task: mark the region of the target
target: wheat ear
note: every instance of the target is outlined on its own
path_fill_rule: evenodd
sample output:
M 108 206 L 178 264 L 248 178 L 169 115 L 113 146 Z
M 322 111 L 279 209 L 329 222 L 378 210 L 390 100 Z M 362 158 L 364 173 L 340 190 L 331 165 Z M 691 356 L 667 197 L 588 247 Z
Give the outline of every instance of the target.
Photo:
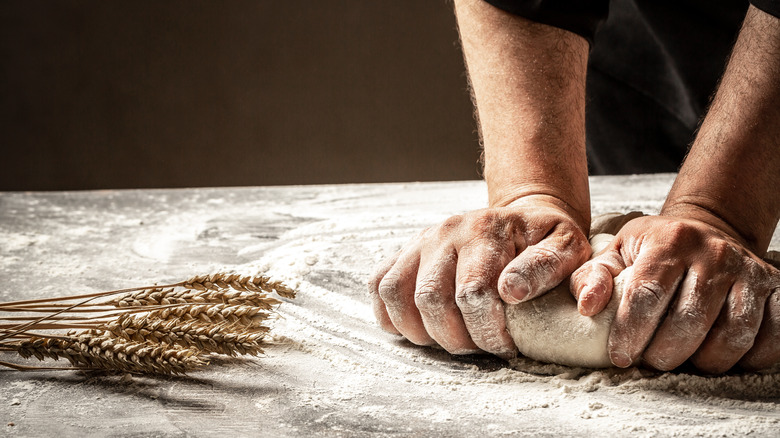
M 100 304 L 111 305 L 119 308 L 179 304 L 209 304 L 243 305 L 254 306 L 266 310 L 270 310 L 277 305 L 281 304 L 280 300 L 267 296 L 265 292 L 247 292 L 231 290 L 194 290 L 190 289 L 176 290 L 172 288 L 164 289 L 156 288 L 143 290 L 123 295 Z
M 98 327 L 98 330 L 103 330 L 109 332 L 114 336 L 134 341 L 149 341 L 177 345 L 188 348 L 196 348 L 205 353 L 215 353 L 233 356 L 240 355 L 257 355 L 263 353 L 262 344 L 263 337 L 270 330 L 266 327 L 260 326 L 248 329 L 242 327 L 238 332 L 235 326 L 227 323 L 206 323 L 199 320 L 192 320 L 185 322 L 175 319 L 164 320 L 148 316 L 135 317 L 126 315 L 122 315 L 116 320 Z
M 215 324 L 224 323 L 232 324 L 246 328 L 258 327 L 271 316 L 257 307 L 243 305 L 233 306 L 221 304 L 207 304 L 205 305 L 185 305 L 160 309 L 148 313 L 149 318 L 165 320 L 175 319 L 183 321 L 199 320 L 205 323 Z
M 35 357 L 41 360 L 48 358 L 57 360 L 61 357 L 67 359 L 73 366 L 78 367 L 141 373 L 174 374 L 183 374 L 189 371 L 206 365 L 208 361 L 197 349 L 159 343 L 131 341 L 106 335 L 99 332 L 91 330 L 74 334 L 67 339 L 58 339 L 34 337 L 8 346 L 24 358 Z
M 267 292 L 275 292 L 280 296 L 287 298 L 295 298 L 295 291 L 279 281 L 271 281 L 269 277 L 263 276 L 243 276 L 233 273 L 218 273 L 209 275 L 196 276 L 180 284 L 185 288 L 201 290 L 220 290 L 230 288 L 240 291 Z

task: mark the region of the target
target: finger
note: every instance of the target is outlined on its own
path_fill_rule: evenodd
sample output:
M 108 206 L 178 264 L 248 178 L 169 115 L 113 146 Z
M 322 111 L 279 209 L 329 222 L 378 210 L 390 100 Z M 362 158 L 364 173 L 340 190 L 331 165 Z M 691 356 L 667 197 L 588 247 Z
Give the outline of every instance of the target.
M 497 281 L 502 270 L 514 254 L 514 242 L 506 242 L 502 244 L 479 242 L 460 248 L 456 278 L 456 303 L 463 317 L 464 323 L 474 343 L 481 349 L 508 359 L 516 355 L 517 349 L 506 328 L 504 305 L 497 292 Z
M 499 281 L 499 294 L 506 303 L 513 304 L 532 299 L 550 290 L 567 278 L 578 267 L 590 257 L 591 253 L 590 245 L 582 232 L 576 226 L 561 223 L 546 237 L 536 244 L 527 247 L 507 265 L 501 274 Z
M 670 308 L 668 314 L 660 326 L 644 353 L 643 358 L 647 364 L 659 370 L 668 371 L 678 367 L 694 354 L 704 340 L 718 316 L 733 282 L 729 277 L 716 271 L 709 264 L 689 269 L 680 286 L 677 298 Z
M 419 311 L 426 331 L 439 345 L 452 354 L 468 354 L 480 351 L 477 346 L 471 339 L 460 311 L 455 302 L 455 278 L 458 258 L 455 249 L 451 247 L 429 255 L 423 251 L 418 272 L 414 300 Z
M 639 255 L 633 265 L 633 272 L 628 280 L 610 332 L 608 347 L 611 361 L 617 367 L 627 367 L 636 362 L 650 341 L 664 314 L 685 272 L 685 265 L 668 259 L 666 252 L 662 247 L 646 247 Z
M 738 362 L 753 345 L 762 320 L 766 301 L 769 291 L 752 285 L 750 280 L 740 279 L 732 287 L 726 299 L 723 307 L 715 323 L 699 349 L 692 357 L 693 364 L 702 371 L 714 374 L 725 372 Z
M 578 303 L 578 311 L 585 316 L 593 316 L 602 311 L 610 301 L 614 285 L 613 278 L 625 269 L 625 264 L 619 252 L 614 246 L 609 246 L 602 254 L 587 262 L 572 274 L 570 282 L 570 291 Z
M 770 367 L 780 361 L 780 324 L 780 289 L 775 289 L 767 300 L 764 311 L 762 323 L 752 348 L 743 356 L 739 363 L 743 368 L 751 370 L 758 370 Z
M 376 268 L 369 279 L 368 286 L 368 291 L 372 302 L 372 306 L 375 317 L 381 328 L 389 333 L 400 334 L 393 324 L 389 316 L 384 302 L 379 295 L 379 285 L 382 279 L 397 261 L 401 251 L 398 251 L 395 255 L 382 261 Z
M 431 345 L 435 342 L 427 333 L 422 322 L 420 314 L 414 303 L 414 294 L 417 272 L 420 261 L 420 250 L 418 244 L 409 249 L 402 251 L 397 260 L 380 281 L 378 288 L 378 293 L 385 306 L 393 326 L 406 338 L 417 345 Z

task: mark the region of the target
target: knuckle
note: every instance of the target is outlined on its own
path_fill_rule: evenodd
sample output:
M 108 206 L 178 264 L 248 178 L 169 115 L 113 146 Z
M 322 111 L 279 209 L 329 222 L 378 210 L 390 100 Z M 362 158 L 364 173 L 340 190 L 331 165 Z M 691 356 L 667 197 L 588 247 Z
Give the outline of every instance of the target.
M 768 313 L 764 318 L 772 318 L 772 320 L 780 320 L 780 289 L 774 289 L 770 294 L 767 300 L 766 308 Z
M 489 288 L 480 282 L 468 282 L 457 288 L 455 296 L 455 302 L 464 315 L 469 315 L 484 312 L 490 305 L 493 300 Z
M 723 328 L 722 337 L 725 348 L 734 351 L 747 351 L 754 343 L 756 334 L 755 325 L 746 315 L 736 315 L 728 319 L 728 324 Z
M 671 242 L 679 242 L 681 243 L 687 241 L 692 238 L 695 232 L 687 224 L 680 222 L 675 221 L 667 223 L 664 227 L 664 234 L 667 240 Z
M 490 238 L 498 238 L 498 236 L 502 234 L 503 227 L 501 218 L 497 212 L 490 210 L 483 210 L 478 214 L 474 215 L 469 218 L 467 226 L 472 236 L 484 236 Z
M 578 231 L 573 235 L 573 241 L 570 243 L 570 247 L 574 249 L 575 253 L 582 257 L 586 260 L 590 256 L 592 252 L 592 248 L 589 241 L 585 235 Z
M 419 310 L 428 311 L 435 310 L 444 308 L 447 302 L 446 298 L 435 284 L 429 283 L 424 283 L 419 285 L 415 292 L 414 297 L 415 304 Z
M 540 270 L 546 273 L 558 272 L 563 267 L 563 260 L 557 252 L 543 247 L 537 247 L 532 250 L 531 254 L 530 263 L 532 263 L 537 270 Z
M 747 257 L 744 262 L 742 267 L 745 273 L 745 276 L 750 279 L 750 283 L 761 289 L 766 289 L 766 293 L 771 293 L 770 286 L 774 278 L 773 273 L 766 264 L 758 262 Z
M 398 292 L 400 284 L 400 276 L 393 274 L 386 274 L 379 283 L 378 288 L 378 293 L 381 299 L 386 303 L 390 304 L 398 301 Z
M 442 222 L 438 228 L 439 235 L 451 233 L 461 225 L 464 219 L 463 215 L 455 215 L 448 218 Z
M 721 267 L 725 266 L 734 255 L 734 250 L 729 243 L 723 240 L 716 240 L 710 243 L 709 253 L 710 255 L 710 262 L 715 266 Z
M 561 256 L 555 251 L 542 247 L 528 248 L 516 271 L 526 278 L 533 293 L 541 292 L 540 288 L 550 288 L 554 286 L 553 282 L 558 282 L 562 280 L 562 271 L 564 266 L 564 262 Z
M 561 231 L 559 235 L 562 243 L 564 247 L 572 247 L 577 249 L 581 248 L 590 247 L 588 239 L 582 231 L 573 224 L 568 222 L 564 222 L 558 225 Z
M 589 261 L 583 264 L 579 267 L 572 273 L 570 277 L 572 283 L 579 283 L 583 281 L 588 278 L 589 274 L 594 271 L 595 262 Z
M 709 329 L 710 325 L 706 316 L 701 310 L 688 308 L 678 314 L 674 314 L 671 323 L 676 333 L 686 338 L 692 338 L 694 339 L 703 337 Z
M 658 305 L 663 302 L 666 292 L 663 286 L 656 281 L 645 281 L 628 290 L 627 298 L 633 303 L 632 305 L 638 310 L 642 312 L 649 312 Z
M 578 298 L 576 293 L 574 292 L 579 290 L 580 287 L 585 285 L 586 282 L 589 277 L 590 272 L 592 272 L 592 267 L 583 265 L 572 273 L 569 280 L 570 290 L 574 294 L 575 298 Z

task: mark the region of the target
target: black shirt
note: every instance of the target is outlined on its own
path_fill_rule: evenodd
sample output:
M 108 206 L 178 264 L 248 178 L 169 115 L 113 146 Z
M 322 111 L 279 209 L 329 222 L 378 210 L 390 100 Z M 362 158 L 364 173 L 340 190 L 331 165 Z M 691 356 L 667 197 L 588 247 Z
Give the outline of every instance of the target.
M 485 0 L 497 7 L 533 20 L 572 31 L 586 38 L 591 44 L 586 87 L 586 129 L 589 169 L 592 174 L 620 174 L 676 171 L 681 163 L 722 73 L 748 6 L 748 1 L 658 0 L 569 0 L 537 1 Z M 751 0 L 754 6 L 780 18 L 780 0 Z

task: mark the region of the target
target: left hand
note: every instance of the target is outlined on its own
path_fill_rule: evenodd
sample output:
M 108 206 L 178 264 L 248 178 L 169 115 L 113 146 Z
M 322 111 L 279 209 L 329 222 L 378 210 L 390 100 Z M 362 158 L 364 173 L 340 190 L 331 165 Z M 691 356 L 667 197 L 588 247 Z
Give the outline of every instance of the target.
M 660 216 L 645 216 L 631 221 L 618 233 L 614 241 L 599 255 L 579 268 L 571 277 L 571 290 L 577 300 L 580 313 L 589 316 L 599 313 L 608 303 L 612 292 L 613 278 L 628 266 L 634 266 L 633 276 L 628 281 L 611 330 L 608 346 L 612 363 L 619 367 L 627 367 L 643 359 L 645 363 L 659 370 L 672 370 L 688 359 L 700 370 L 711 373 L 725 372 L 737 363 L 749 368 L 763 368 L 771 365 L 780 359 L 780 272 L 746 249 L 741 242 L 724 231 L 699 220 Z

